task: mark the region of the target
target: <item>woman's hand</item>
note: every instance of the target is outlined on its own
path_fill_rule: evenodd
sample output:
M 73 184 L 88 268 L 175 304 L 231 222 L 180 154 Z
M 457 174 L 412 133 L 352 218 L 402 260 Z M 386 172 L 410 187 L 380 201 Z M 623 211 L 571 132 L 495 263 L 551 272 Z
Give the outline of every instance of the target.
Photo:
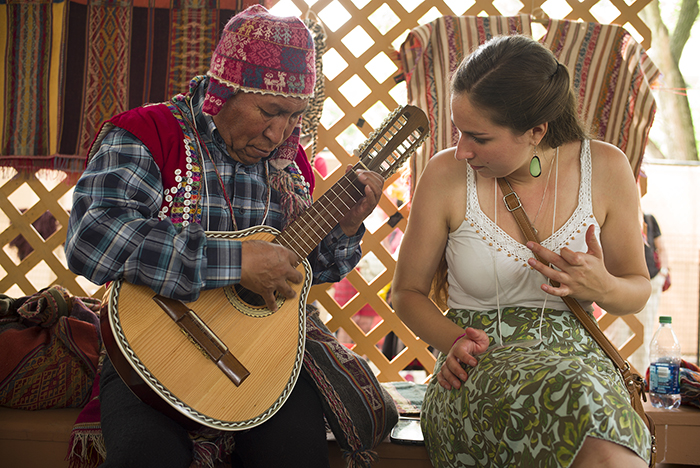
M 468 376 L 461 363 L 463 363 L 475 368 L 477 364 L 476 356 L 486 351 L 489 345 L 489 338 L 483 330 L 471 328 L 465 328 L 465 335 L 456 340 L 449 352 L 445 361 L 437 375 L 438 383 L 447 390 L 454 388 L 459 389 Z
M 541 285 L 542 290 L 552 295 L 561 297 L 570 296 L 584 300 L 597 301 L 604 297 L 613 283 L 612 276 L 605 267 L 602 249 L 595 235 L 595 225 L 590 225 L 586 232 L 587 252 L 575 252 L 565 247 L 561 249 L 559 255 L 534 242 L 529 242 L 525 245 L 534 253 L 540 256 L 547 264 L 541 262 L 534 258 L 528 259 L 528 264 L 549 279 L 556 282 L 558 286 L 547 283 Z

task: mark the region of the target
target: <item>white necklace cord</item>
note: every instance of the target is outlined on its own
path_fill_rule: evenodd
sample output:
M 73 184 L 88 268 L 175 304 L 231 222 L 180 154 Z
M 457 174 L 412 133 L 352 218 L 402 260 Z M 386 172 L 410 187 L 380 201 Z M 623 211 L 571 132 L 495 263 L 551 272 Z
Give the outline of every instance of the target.
M 552 226 L 551 233 L 550 237 L 553 237 L 555 227 L 556 215 L 557 202 L 558 192 L 558 161 L 559 147 L 556 148 L 555 159 L 556 166 L 555 175 L 554 202 L 553 205 Z M 540 316 L 539 325 L 539 338 L 541 342 L 542 336 L 543 320 L 544 312 L 549 294 L 545 292 L 544 295 L 544 300 Z M 551 164 L 550 166 L 550 174 L 551 172 Z M 548 265 L 551 267 L 551 263 Z M 546 276 L 544 280 L 547 280 Z
M 260 224 L 264 226 L 269 213 L 271 201 L 271 188 L 269 180 L 270 180 L 269 171 L 269 160 L 265 160 L 265 173 L 267 193 L 267 197 L 266 206 L 262 222 Z
M 269 160 L 265 160 L 265 166 L 264 164 L 267 195 L 266 200 L 266 204 L 262 222 L 259 224 L 264 225 L 268 216 L 271 205 L 271 191 L 269 171 Z M 207 231 L 209 231 L 209 195 L 207 181 L 206 172 L 205 170 L 203 176 L 205 187 L 205 195 L 207 199 L 206 207 L 207 211 L 206 220 Z M 213 167 L 222 185 L 223 195 L 226 196 L 225 189 L 217 168 L 215 163 L 210 153 L 206 152 Z M 202 167 L 204 171 L 204 160 L 202 147 L 201 147 L 198 134 L 195 127 L 195 133 L 198 151 L 202 161 Z M 234 224 L 234 229 L 237 230 L 235 219 L 232 206 L 232 200 L 228 200 L 231 213 L 232 220 Z M 190 98 L 187 102 L 192 115 L 193 123 L 194 121 L 194 112 Z M 234 175 L 234 199 L 235 197 L 235 173 Z
M 501 324 L 501 313 L 499 287 L 499 279 L 497 270 L 496 253 L 496 242 L 492 242 L 492 255 L 495 280 L 496 294 L 498 343 L 495 347 L 504 347 Z M 539 338 L 535 340 L 525 340 L 520 343 L 520 346 L 527 347 L 532 347 L 542 342 L 543 319 L 548 297 L 548 293 L 545 292 L 539 320 L 538 331 Z M 551 234 L 553 237 L 556 218 L 556 212 L 558 193 L 558 160 L 559 148 L 557 147 L 555 155 L 555 161 L 556 166 L 555 175 L 555 181 L 553 211 Z M 494 222 L 497 227 L 497 207 L 498 199 L 496 178 L 494 180 Z M 551 164 L 550 166 L 550 175 L 551 173 Z M 549 266 L 552 266 L 550 262 Z
M 550 162 L 550 167 L 548 171 L 548 175 L 546 181 L 545 189 L 544 189 L 541 201 L 535 216 L 532 222 L 533 228 L 537 234 L 538 232 L 535 226 L 536 222 L 542 209 L 544 203 L 550 180 L 554 161 Z M 558 154 L 558 147 L 557 152 Z M 556 154 L 555 157 L 556 159 Z
M 501 313 L 499 293 L 499 279 L 497 270 L 496 253 L 496 242 L 492 242 L 492 251 L 493 267 L 495 280 L 497 307 L 497 319 L 498 343 L 497 347 L 503 347 L 503 342 L 501 326 Z M 494 177 L 494 222 L 497 227 L 497 207 L 498 199 L 496 179 Z
M 208 183 L 206 175 L 206 171 L 202 178 L 204 185 L 205 197 L 203 201 L 206 211 L 206 231 L 210 231 L 210 210 L 209 206 L 210 202 L 210 196 L 208 187 Z M 202 169 L 204 169 L 204 161 L 202 158 Z
M 552 213 L 552 232 L 549 236 L 554 237 L 554 226 L 556 225 L 557 215 L 557 197 L 559 194 L 559 148 L 557 145 L 557 151 L 554 155 L 554 159 L 556 162 L 557 167 L 554 173 L 554 209 Z M 540 325 L 539 330 L 540 336 L 540 340 L 542 340 L 542 324 L 544 320 L 544 310 L 547 305 L 547 297 L 550 294 L 544 293 L 544 304 L 542 304 L 542 311 L 540 314 Z M 549 267 L 553 266 L 550 262 Z M 547 280 L 547 277 L 544 278 Z

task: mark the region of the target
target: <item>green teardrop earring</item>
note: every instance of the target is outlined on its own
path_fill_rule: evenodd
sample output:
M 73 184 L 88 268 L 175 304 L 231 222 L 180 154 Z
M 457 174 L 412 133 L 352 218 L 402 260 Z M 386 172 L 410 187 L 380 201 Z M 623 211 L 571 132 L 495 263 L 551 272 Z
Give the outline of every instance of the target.
M 536 178 L 540 176 L 542 172 L 541 162 L 537 154 L 537 146 L 535 146 L 533 153 L 534 153 L 532 158 L 530 162 L 529 170 L 532 177 Z

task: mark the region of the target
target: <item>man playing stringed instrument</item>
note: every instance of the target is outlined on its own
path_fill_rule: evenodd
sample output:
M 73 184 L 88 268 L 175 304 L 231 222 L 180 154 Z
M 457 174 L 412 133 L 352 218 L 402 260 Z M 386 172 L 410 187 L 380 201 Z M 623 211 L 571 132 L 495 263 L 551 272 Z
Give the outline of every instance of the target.
M 293 299 L 297 294 L 291 286 L 303 281 L 303 274 L 296 267 L 301 260 L 292 250 L 275 242 L 210 237 L 207 232 L 237 231 L 262 224 L 281 230 L 310 206 L 313 174 L 299 141 L 301 119 L 315 86 L 315 51 L 310 32 L 299 19 L 274 17 L 258 4 L 231 18 L 213 55 L 209 72 L 190 81 L 189 91 L 161 104 L 144 106 L 116 116 L 104 125 L 91 149 L 86 170 L 76 185 L 65 250 L 70 269 L 99 285 L 118 280 L 147 286 L 161 296 L 185 302 L 196 301 L 203 291 L 238 285 L 257 295 L 270 311 L 278 310 L 279 298 Z M 213 441 L 224 454 L 235 443 L 232 466 L 259 467 L 287 466 L 324 467 L 329 465 L 323 413 L 333 429 L 349 430 L 348 419 L 355 427 L 360 439 L 347 441 L 344 447 L 359 465 L 367 461 L 371 447 L 382 440 L 396 421 L 396 411 L 388 395 L 377 384 L 376 395 L 366 396 L 367 388 L 336 391 L 323 387 L 335 383 L 324 356 L 313 356 L 307 344 L 301 376 L 279 411 L 261 424 L 230 433 L 203 429 L 193 432 L 135 397 L 107 358 L 100 379 L 101 424 L 107 455 L 103 467 L 186 467 L 200 461 L 197 440 Z M 358 263 L 365 220 L 380 200 L 384 178 L 375 172 L 356 170 L 357 179 L 364 191 L 342 218 L 330 220 L 335 225 L 308 257 L 315 283 L 338 281 Z M 357 394 L 356 403 L 366 397 L 381 403 L 370 416 L 352 412 L 362 404 L 342 406 L 337 394 Z M 341 369 L 352 373 L 351 365 Z

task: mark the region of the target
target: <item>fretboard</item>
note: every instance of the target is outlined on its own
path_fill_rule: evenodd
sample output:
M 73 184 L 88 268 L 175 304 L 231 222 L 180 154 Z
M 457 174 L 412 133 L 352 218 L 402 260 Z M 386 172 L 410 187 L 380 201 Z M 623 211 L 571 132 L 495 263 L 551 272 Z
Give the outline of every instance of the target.
M 332 230 L 338 223 L 364 195 L 364 185 L 359 182 L 355 169 L 360 168 L 362 164 L 357 164 L 353 170 L 348 172 L 295 220 L 290 224 L 275 238 L 274 242 L 288 248 L 297 254 L 301 260 L 306 258 L 315 248 Z

